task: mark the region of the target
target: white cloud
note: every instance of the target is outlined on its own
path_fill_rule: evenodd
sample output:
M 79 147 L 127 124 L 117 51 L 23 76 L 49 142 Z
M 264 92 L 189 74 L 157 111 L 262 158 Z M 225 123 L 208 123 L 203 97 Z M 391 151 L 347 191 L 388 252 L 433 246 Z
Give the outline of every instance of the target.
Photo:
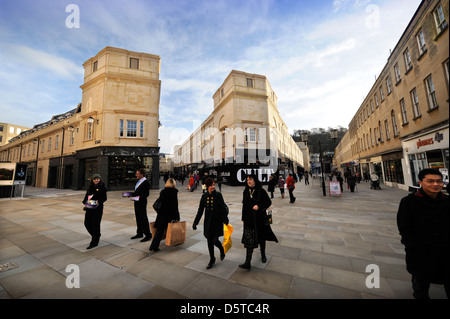
M 18 67 L 23 66 L 23 72 L 27 72 L 27 70 L 40 70 L 43 72 L 50 72 L 58 77 L 69 79 L 73 79 L 82 77 L 84 71 L 82 66 L 77 65 L 71 60 L 55 55 L 28 47 L 29 46 L 4 43 L 2 45 L 3 49 L 3 53 L 0 54 L 4 63 L 14 64 Z

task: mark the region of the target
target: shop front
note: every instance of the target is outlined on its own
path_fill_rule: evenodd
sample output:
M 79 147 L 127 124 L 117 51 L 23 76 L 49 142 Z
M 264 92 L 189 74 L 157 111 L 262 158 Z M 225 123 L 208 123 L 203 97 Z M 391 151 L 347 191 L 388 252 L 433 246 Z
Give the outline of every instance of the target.
M 405 159 L 407 171 L 407 184 L 413 186 L 419 186 L 418 174 L 422 169 L 429 168 L 434 168 L 440 170 L 443 174 L 447 185 L 448 181 L 449 155 L 449 139 L 448 124 L 446 126 L 431 132 L 402 141 L 402 143 L 405 153 Z

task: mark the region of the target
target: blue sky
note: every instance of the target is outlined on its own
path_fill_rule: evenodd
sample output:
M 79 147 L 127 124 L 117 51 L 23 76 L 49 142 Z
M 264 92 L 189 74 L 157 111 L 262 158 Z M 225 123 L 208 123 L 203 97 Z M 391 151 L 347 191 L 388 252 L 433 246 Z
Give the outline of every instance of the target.
M 74 108 L 81 100 L 81 85 L 83 81 L 83 63 L 107 45 L 161 56 L 161 74 L 162 86 L 160 108 L 160 135 L 162 151 L 171 153 L 173 145 L 182 142 L 213 110 L 212 96 L 232 69 L 266 75 L 279 98 L 278 105 L 280 113 L 290 130 L 347 126 L 387 61 L 389 50 L 394 48 L 421 1 L 417 0 L 330 0 L 326 1 L 286 0 L 223 0 L 219 1 L 185 0 L 78 1 L 44 0 L 1 0 L 0 5 L 0 122 L 29 126 L 46 121 L 52 116 Z M 80 29 L 68 29 L 65 24 L 68 14 L 65 7 L 70 4 L 77 4 L 80 10 Z

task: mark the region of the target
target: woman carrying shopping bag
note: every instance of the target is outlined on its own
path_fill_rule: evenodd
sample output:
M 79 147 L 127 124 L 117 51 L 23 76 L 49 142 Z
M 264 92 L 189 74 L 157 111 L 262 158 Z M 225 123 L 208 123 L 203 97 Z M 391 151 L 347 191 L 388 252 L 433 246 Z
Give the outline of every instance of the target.
M 220 257 L 222 261 L 225 257 L 225 253 L 222 244 L 219 240 L 219 237 L 224 236 L 224 229 L 223 224 L 228 225 L 229 222 L 228 217 L 228 208 L 224 201 L 222 194 L 215 191 L 215 186 L 214 179 L 209 177 L 204 181 L 207 188 L 207 192 L 203 194 L 201 198 L 197 214 L 193 224 L 193 228 L 195 231 L 205 211 L 204 228 L 204 236 L 207 238 L 210 261 L 206 268 L 211 269 L 214 265 L 216 260 L 214 254 L 214 245 L 220 250 Z
M 270 226 L 266 210 L 271 206 L 272 202 L 267 193 L 262 187 L 255 175 L 249 175 L 247 178 L 247 184 L 243 194 L 242 219 L 244 226 L 242 241 L 242 243 L 247 250 L 245 263 L 240 265 L 238 267 L 250 270 L 252 265 L 250 263 L 252 258 L 253 250 L 260 245 L 262 263 L 266 263 L 267 259 L 265 254 L 266 240 L 278 242 L 278 241 Z
M 178 191 L 176 188 L 176 182 L 173 178 L 169 178 L 166 183 L 164 189 L 160 192 L 159 203 L 158 207 L 156 220 L 154 226 L 156 230 L 151 244 L 149 250 L 155 252 L 159 251 L 159 245 L 162 238 L 166 229 L 171 221 L 177 221 L 180 219 L 180 215 L 178 207 Z

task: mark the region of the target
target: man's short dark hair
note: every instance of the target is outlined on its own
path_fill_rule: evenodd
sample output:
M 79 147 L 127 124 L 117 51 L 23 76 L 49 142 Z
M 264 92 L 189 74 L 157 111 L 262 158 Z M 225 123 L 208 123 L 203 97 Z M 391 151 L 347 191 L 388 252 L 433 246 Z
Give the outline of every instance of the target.
M 135 171 L 139 172 L 141 175 L 145 176 L 145 169 L 141 168 L 140 168 Z
M 443 178 L 443 177 L 442 173 L 438 170 L 437 169 L 433 169 L 427 168 L 429 169 L 424 169 L 419 172 L 418 177 L 421 182 L 426 176 L 427 175 L 437 175 Z

